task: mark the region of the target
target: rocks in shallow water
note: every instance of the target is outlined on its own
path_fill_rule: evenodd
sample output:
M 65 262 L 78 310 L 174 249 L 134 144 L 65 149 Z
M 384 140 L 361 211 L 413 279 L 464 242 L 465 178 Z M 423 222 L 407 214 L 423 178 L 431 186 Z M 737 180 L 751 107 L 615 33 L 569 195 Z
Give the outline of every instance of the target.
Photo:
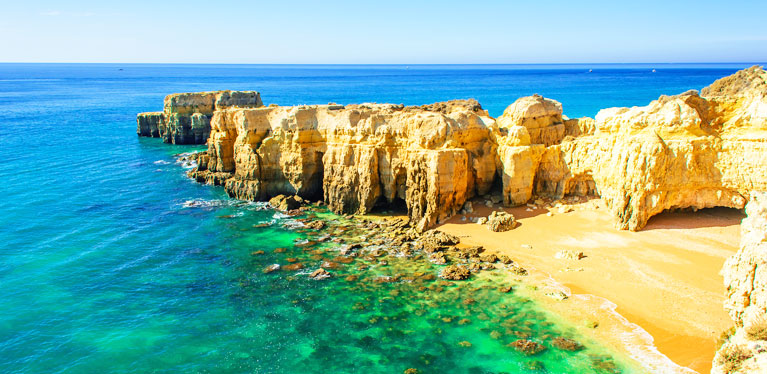
M 531 355 L 535 355 L 544 351 L 547 348 L 541 344 L 531 340 L 525 339 L 519 339 L 507 345 L 516 349 L 524 354 L 529 356 Z
M 528 370 L 533 371 L 546 371 L 545 366 L 543 362 L 536 360 L 534 361 L 530 361 L 526 363 L 526 366 Z
M 302 263 L 298 262 L 297 263 L 293 263 L 288 265 L 283 266 L 282 269 L 288 271 L 297 271 L 302 269 L 305 267 Z
M 307 223 L 304 225 L 308 228 L 316 230 L 320 230 L 324 228 L 325 226 L 325 222 L 321 220 L 315 220 Z
M 352 263 L 355 260 L 351 257 L 339 256 L 332 258 L 333 263 L 334 262 L 346 264 Z
M 487 218 L 485 217 L 479 217 L 476 222 L 480 225 L 485 225 L 487 222 Z
M 621 371 L 610 356 L 588 355 L 592 362 L 592 367 L 597 370 L 601 373 L 613 373 L 617 374 L 622 372 Z
M 447 263 L 447 260 L 445 254 L 441 252 L 436 252 L 429 255 L 429 260 L 433 263 L 439 265 L 443 265 Z
M 574 250 L 561 250 L 555 254 L 555 258 L 561 259 L 574 260 L 579 260 L 585 257 L 586 257 L 583 252 Z
M 332 269 L 337 270 L 343 268 L 341 267 L 343 266 L 338 263 L 326 260 L 322 262 L 321 267 L 325 269 Z
M 458 343 L 459 346 L 468 348 L 469 347 L 473 346 L 472 345 L 470 342 L 466 341 L 462 341 Z
M 421 372 L 418 369 L 414 368 L 409 368 L 404 371 L 404 374 L 418 374 Z
M 512 261 L 511 258 L 505 255 L 501 255 L 500 257 L 499 255 L 499 261 L 504 264 L 508 265 L 513 263 L 513 259 Z
M 465 266 L 459 265 L 450 265 L 443 268 L 440 272 L 440 277 L 444 279 L 453 280 L 464 280 L 469 278 L 470 274 L 469 270 Z
M 276 196 L 269 200 L 269 204 L 274 208 L 283 211 L 291 211 L 300 208 L 301 204 L 303 203 L 303 199 L 299 196 L 295 195 L 291 196 L 287 196 L 281 194 Z
M 419 239 L 419 241 L 422 246 L 424 251 L 428 253 L 431 253 L 443 250 L 447 246 L 458 244 L 461 240 L 457 237 L 437 230 L 428 230 Z
M 263 273 L 267 274 L 275 271 L 280 269 L 280 265 L 278 264 L 274 264 L 267 266 L 263 271 Z
M 545 293 L 545 295 L 553 299 L 561 301 L 568 299 L 568 295 L 564 292 L 560 290 L 550 290 Z
M 515 264 L 514 264 L 510 266 L 509 265 L 509 270 L 514 274 L 516 275 L 525 276 L 528 274 L 527 270 Z
M 490 230 L 494 232 L 502 232 L 507 231 L 512 229 L 516 226 L 516 222 L 514 216 L 508 213 L 501 211 L 493 211 L 487 218 L 487 225 Z
M 558 337 L 552 340 L 552 345 L 560 349 L 568 351 L 581 351 L 585 347 L 578 342 L 572 339 L 562 337 Z
M 510 286 L 501 286 L 499 289 L 500 292 L 503 293 L 508 293 L 512 291 L 513 289 L 513 287 L 509 285 Z
M 487 254 L 481 254 L 479 257 L 481 261 L 489 263 L 494 263 L 498 261 L 498 257 L 494 254 L 490 253 L 485 253 Z
M 341 247 L 340 252 L 342 255 L 347 256 L 352 255 L 354 250 L 362 247 L 362 245 L 358 243 L 354 243 L 354 244 L 345 245 Z
M 315 280 L 320 280 L 328 278 L 332 275 L 324 269 L 323 268 L 319 268 L 310 274 L 310 278 L 314 279 Z
M 251 255 L 261 255 L 265 253 L 263 250 L 258 250 L 251 252 Z
M 462 259 L 466 259 L 479 257 L 477 256 L 485 250 L 482 246 L 471 246 L 469 247 L 462 247 L 464 248 L 455 247 L 451 250 L 451 254 L 457 258 Z

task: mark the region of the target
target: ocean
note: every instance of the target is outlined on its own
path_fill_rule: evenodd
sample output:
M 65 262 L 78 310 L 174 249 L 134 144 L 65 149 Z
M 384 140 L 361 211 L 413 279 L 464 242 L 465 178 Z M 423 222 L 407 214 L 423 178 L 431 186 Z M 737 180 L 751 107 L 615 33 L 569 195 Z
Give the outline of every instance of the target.
M 264 102 L 282 105 L 373 102 L 415 105 L 460 98 L 475 98 L 495 117 L 517 98 L 536 93 L 562 102 L 567 117 L 593 116 L 603 107 L 645 105 L 659 96 L 700 88 L 751 64 L 435 65 L 268 65 L 0 64 L 0 194 L 0 365 L 0 373 L 321 373 L 400 373 L 412 368 L 421 373 L 564 373 L 640 373 L 641 366 L 575 333 L 572 327 L 522 294 L 497 292 L 504 280 L 493 274 L 458 283 L 429 279 L 439 268 L 420 258 L 359 258 L 348 264 L 337 258 L 336 243 L 317 243 L 295 217 L 288 217 L 261 204 L 229 200 L 221 188 L 195 184 L 184 175 L 188 168 L 174 155 L 205 149 L 200 146 L 176 146 L 136 136 L 136 112 L 161 110 L 163 97 L 170 93 L 227 89 L 260 91 Z M 351 238 L 367 235 L 355 223 L 317 208 L 309 214 L 326 220 L 338 235 Z M 540 341 L 547 350 L 528 357 L 506 345 L 521 337 Z M 324 261 L 333 261 L 335 277 L 318 282 L 306 276 Z M 558 336 L 580 340 L 585 349 L 573 352 L 556 348 L 548 342 Z M 263 273 L 266 266 L 301 262 L 303 269 Z

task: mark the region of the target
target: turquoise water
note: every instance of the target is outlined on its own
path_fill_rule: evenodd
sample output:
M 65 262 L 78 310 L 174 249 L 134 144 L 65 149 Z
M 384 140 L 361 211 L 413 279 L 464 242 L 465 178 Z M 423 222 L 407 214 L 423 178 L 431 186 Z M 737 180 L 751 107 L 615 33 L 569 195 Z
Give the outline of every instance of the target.
M 418 259 L 389 258 L 387 267 L 362 258 L 338 266 L 335 277 L 320 282 L 308 280 L 305 272 L 338 255 L 326 245 L 294 246 L 310 234 L 282 223 L 292 222 L 259 205 L 228 200 L 222 190 L 190 182 L 173 155 L 201 148 L 173 146 L 135 137 L 135 113 L 161 109 L 163 95 L 175 92 L 223 89 L 256 89 L 267 103 L 292 104 L 374 102 L 421 104 L 456 98 L 475 97 L 495 116 L 517 97 L 537 93 L 562 101 L 568 116 L 594 115 L 601 107 L 645 104 L 659 95 L 698 89 L 748 64 L 718 65 L 373 66 L 124 65 L 0 64 L 0 194 L 0 282 L 0 372 L 39 373 L 150 372 L 251 373 L 366 372 L 398 373 L 412 367 L 423 372 L 611 372 L 594 366 L 610 354 L 596 343 L 584 341 L 588 349 L 575 353 L 558 350 L 547 343 L 553 336 L 578 337 L 520 295 L 497 293 L 497 276 L 489 275 L 456 285 L 421 279 L 379 283 L 378 275 L 436 274 L 436 267 Z M 505 345 L 522 335 L 539 340 L 550 349 L 528 358 Z M 261 272 L 269 263 L 287 264 L 290 257 L 306 265 L 302 271 Z M 615 357 L 615 370 L 634 372 L 626 363 Z M 344 280 L 349 273 L 358 275 L 357 281 Z M 375 265 L 366 271 L 357 268 L 364 263 Z

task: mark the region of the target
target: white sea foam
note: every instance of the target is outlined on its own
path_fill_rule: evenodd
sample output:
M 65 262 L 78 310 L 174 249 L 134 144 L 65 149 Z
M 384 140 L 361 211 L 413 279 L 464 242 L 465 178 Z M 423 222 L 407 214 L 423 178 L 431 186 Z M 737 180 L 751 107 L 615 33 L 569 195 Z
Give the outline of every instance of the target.
M 599 304 L 598 308 L 610 316 L 621 325 L 618 333 L 624 350 L 635 360 L 651 373 L 674 374 L 698 374 L 698 372 L 675 363 L 665 355 L 660 352 L 654 344 L 654 338 L 640 326 L 629 321 L 623 316 L 617 312 L 617 305 L 607 299 L 592 294 L 573 294 L 569 288 L 558 282 L 547 273 L 535 270 L 538 274 L 546 274 L 545 287 L 562 291 L 574 300 L 582 302 L 595 301 Z
M 184 208 L 208 208 L 219 207 L 229 205 L 226 200 L 214 200 L 196 199 L 184 201 L 181 205 Z
M 156 160 L 158 161 L 154 161 L 153 164 L 160 165 L 166 165 L 170 164 L 170 162 L 163 160 Z

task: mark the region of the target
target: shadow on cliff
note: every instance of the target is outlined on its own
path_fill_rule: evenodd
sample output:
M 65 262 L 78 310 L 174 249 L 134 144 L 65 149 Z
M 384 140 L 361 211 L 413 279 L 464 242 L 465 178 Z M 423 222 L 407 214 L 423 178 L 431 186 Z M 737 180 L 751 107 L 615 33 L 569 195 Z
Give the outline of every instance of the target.
M 745 218 L 745 213 L 741 210 L 733 208 L 718 207 L 696 210 L 686 209 L 674 211 L 665 211 L 650 218 L 647 224 L 641 231 L 659 230 L 666 229 L 689 229 L 719 227 L 727 227 L 735 225 L 740 225 L 742 219 Z

